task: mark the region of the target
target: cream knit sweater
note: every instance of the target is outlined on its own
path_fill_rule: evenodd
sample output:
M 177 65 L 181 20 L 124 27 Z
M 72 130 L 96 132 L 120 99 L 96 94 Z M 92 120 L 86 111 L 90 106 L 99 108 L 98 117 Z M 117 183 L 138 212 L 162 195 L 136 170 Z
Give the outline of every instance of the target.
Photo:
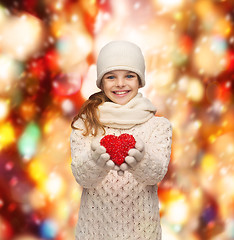
M 163 178 L 167 171 L 169 161 L 171 152 L 171 141 L 172 131 L 170 122 L 166 118 L 153 116 L 144 123 L 136 125 L 129 129 L 125 129 L 105 127 L 106 134 L 114 134 L 118 136 L 123 133 L 127 133 L 140 138 L 145 144 L 145 156 L 135 168 L 124 172 L 124 176 L 119 176 L 115 170 L 108 171 L 101 168 L 92 160 L 90 146 L 93 137 L 84 137 L 81 131 L 72 129 L 70 138 L 72 162 L 71 165 L 73 174 L 76 180 L 83 188 L 79 213 L 79 219 L 76 228 L 76 240 L 161 240 L 161 231 L 157 191 L 157 185 Z M 83 129 L 83 122 L 79 118 L 74 125 L 79 128 Z

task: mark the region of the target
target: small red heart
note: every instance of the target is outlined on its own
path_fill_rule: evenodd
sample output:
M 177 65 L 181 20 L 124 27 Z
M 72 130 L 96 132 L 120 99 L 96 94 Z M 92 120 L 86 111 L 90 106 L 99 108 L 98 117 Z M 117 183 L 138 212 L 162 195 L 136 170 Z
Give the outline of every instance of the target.
M 128 154 L 128 151 L 132 148 L 134 148 L 136 142 L 134 137 L 132 135 L 128 134 L 124 133 L 126 134 L 122 134 L 119 136 L 111 135 L 107 135 L 103 137 L 100 141 L 100 144 L 106 148 L 106 152 L 110 155 L 110 159 L 116 163 L 117 165 L 121 165 L 125 160 L 125 158 Z

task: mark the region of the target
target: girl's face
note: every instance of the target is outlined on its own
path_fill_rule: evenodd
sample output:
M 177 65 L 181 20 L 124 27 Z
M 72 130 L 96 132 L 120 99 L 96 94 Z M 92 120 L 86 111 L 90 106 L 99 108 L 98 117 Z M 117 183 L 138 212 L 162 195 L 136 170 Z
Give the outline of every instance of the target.
M 126 70 L 115 70 L 105 74 L 102 79 L 102 89 L 108 98 L 113 102 L 118 104 L 123 105 L 127 103 L 133 98 L 137 95 L 139 87 L 140 87 L 139 83 L 138 76 L 136 73 Z

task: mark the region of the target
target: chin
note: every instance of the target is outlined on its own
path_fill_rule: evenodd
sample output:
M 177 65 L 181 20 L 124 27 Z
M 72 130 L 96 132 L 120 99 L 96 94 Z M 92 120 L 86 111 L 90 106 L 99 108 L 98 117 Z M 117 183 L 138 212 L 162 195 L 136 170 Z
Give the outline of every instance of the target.
M 122 100 L 115 100 L 114 102 L 121 105 L 124 105 L 130 101 L 132 99 L 124 99 Z

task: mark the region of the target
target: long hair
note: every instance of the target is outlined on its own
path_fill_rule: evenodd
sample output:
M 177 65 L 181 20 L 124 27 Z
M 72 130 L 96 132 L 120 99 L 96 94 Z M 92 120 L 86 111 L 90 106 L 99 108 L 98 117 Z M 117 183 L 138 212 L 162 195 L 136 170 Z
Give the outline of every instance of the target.
M 103 130 L 103 134 L 105 134 L 105 130 L 103 124 L 100 122 L 98 112 L 98 106 L 103 103 L 110 100 L 108 99 L 103 91 L 101 91 L 91 95 L 88 100 L 85 101 L 85 102 L 80 109 L 78 113 L 73 119 L 71 125 L 73 129 L 83 130 L 78 128 L 74 126 L 73 125 L 76 120 L 80 118 L 83 120 L 85 128 L 82 135 L 87 136 L 90 134 L 94 136 L 96 136 L 97 135 L 99 130 Z

